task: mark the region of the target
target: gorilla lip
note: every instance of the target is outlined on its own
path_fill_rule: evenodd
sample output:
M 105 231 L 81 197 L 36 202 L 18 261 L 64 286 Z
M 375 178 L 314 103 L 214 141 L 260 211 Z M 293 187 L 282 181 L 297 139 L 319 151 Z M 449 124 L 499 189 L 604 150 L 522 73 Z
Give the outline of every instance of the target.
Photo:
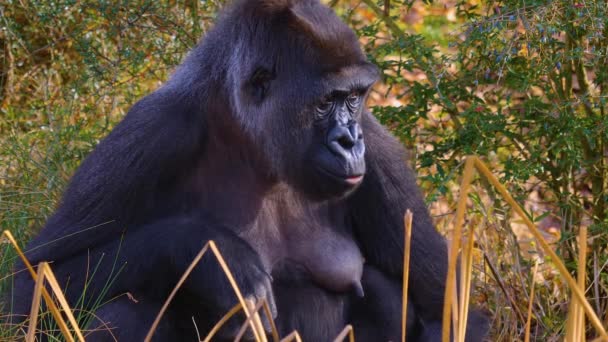
M 350 184 L 355 185 L 361 182 L 363 178 L 363 175 L 356 175 L 354 176 L 349 176 L 345 178 L 345 181 Z
M 319 167 L 318 169 L 323 173 L 333 178 L 346 183 L 350 185 L 355 185 L 359 184 L 362 180 L 364 176 L 363 174 L 349 175 L 338 175 L 332 172 L 328 171 L 323 168 Z

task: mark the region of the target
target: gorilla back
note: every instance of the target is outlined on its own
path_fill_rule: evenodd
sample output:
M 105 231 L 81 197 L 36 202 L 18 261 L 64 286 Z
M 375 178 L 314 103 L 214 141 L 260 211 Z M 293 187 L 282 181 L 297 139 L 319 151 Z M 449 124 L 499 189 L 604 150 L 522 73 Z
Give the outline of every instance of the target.
M 359 341 L 399 339 L 403 243 L 402 216 L 407 208 L 414 212 L 409 291 L 408 339 L 425 341 L 439 339 L 447 263 L 446 243 L 434 228 L 418 190 L 412 170 L 407 167 L 405 151 L 364 107 L 368 92 L 379 76 L 375 67 L 365 60 L 354 33 L 317 0 L 238 0 L 223 12 L 217 23 L 160 89 L 140 100 L 82 164 L 73 177 L 55 214 L 28 246 L 27 256 L 33 263 L 48 260 L 65 288 L 68 301 L 85 311 L 93 311 L 95 318 L 87 322 L 88 340 L 141 340 L 168 294 L 199 250 L 210 240 L 216 241 L 244 295 L 254 300 L 267 299 L 282 335 L 297 329 L 307 341 L 326 341 L 336 336 L 345 324 L 352 323 Z M 215 258 L 206 257 L 194 270 L 171 305 L 155 335 L 155 340 L 172 341 L 204 335 L 237 301 Z M 13 293 L 14 314 L 28 314 L 34 284 L 24 271 L 16 275 Z M 471 341 L 482 340 L 488 326 L 484 316 L 474 311 L 469 319 L 468 336 Z M 237 317 L 219 332 L 223 339 L 233 338 L 241 325 Z

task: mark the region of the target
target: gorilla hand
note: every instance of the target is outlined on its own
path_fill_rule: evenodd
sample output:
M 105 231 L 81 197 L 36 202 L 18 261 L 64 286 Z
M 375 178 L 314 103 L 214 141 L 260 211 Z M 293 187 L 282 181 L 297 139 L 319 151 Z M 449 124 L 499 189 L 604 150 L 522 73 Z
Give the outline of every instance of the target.
M 277 311 L 272 286 L 272 279 L 270 275 L 264 268 L 259 256 L 249 244 L 227 229 L 217 229 L 212 239 L 217 246 L 245 300 L 250 300 L 256 305 L 262 300 L 266 301 L 274 319 L 277 315 Z M 238 303 L 237 296 L 217 258 L 206 254 L 185 283 L 186 287 L 195 294 L 205 307 L 218 320 L 233 307 Z M 237 318 L 230 319 L 220 333 L 224 338 L 234 338 L 238 332 L 243 322 L 243 315 L 238 315 Z M 190 251 L 187 253 L 193 256 L 188 260 L 192 260 L 202 247 L 200 243 L 193 243 L 195 239 L 189 236 Z M 265 314 L 260 313 L 264 327 L 270 333 L 270 323 Z

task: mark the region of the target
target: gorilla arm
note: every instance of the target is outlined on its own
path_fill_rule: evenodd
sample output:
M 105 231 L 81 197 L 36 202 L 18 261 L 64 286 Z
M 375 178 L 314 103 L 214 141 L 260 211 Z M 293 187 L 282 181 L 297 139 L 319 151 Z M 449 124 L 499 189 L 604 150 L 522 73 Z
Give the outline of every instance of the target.
M 266 297 L 273 306 L 269 277 L 262 268 L 258 255 L 249 245 L 226 227 L 219 226 L 202 217 L 195 198 L 188 197 L 179 182 L 184 180 L 202 154 L 206 136 L 203 110 L 191 102 L 192 96 L 184 96 L 171 89 L 161 88 L 138 102 L 116 128 L 102 141 L 82 164 L 70 182 L 59 208 L 40 233 L 29 245 L 27 255 L 32 262 L 43 260 L 54 261 L 53 267 L 57 274 L 75 277 L 84 271 L 90 257 L 93 263 L 104 254 L 117 258 L 116 263 L 125 267 L 124 272 L 112 283 L 117 293 L 142 287 L 142 280 L 163 280 L 155 286 L 163 289 L 170 288 L 207 241 L 213 239 L 224 253 L 244 294 L 255 298 Z M 197 267 L 185 286 L 198 296 L 201 301 L 225 301 L 211 304 L 223 315 L 234 303 L 234 294 L 212 256 L 205 256 L 204 267 Z M 109 279 L 113 271 L 113 263 L 103 263 L 96 272 L 97 279 Z M 73 303 L 79 294 L 79 288 L 71 285 L 68 297 Z M 27 312 L 32 296 L 19 296 L 24 302 L 20 311 Z M 29 275 L 19 276 L 27 284 Z M 97 229 L 86 229 L 98 225 Z
M 416 182 L 414 173 L 407 165 L 405 148 L 369 113 L 364 113 L 361 120 L 366 147 L 366 174 L 362 184 L 350 198 L 349 208 L 353 219 L 355 235 L 362 249 L 367 262 L 373 265 L 396 280 L 401 279 L 403 272 L 404 229 L 403 224 L 403 217 L 406 210 L 410 209 L 413 213 L 412 246 L 410 259 L 409 292 L 410 299 L 415 305 L 417 314 L 426 321 L 441 321 L 447 268 L 447 246 L 445 240 L 434 228 Z
M 205 124 L 192 104 L 177 92 L 162 88 L 140 100 L 131 108 L 126 116 L 99 144 L 82 163 L 71 179 L 58 208 L 38 235 L 30 243 L 28 249 L 37 248 L 26 255 L 33 261 L 46 260 L 58 261 L 97 245 L 111 241 L 117 241 L 124 230 L 136 228 L 156 217 L 170 216 L 158 210 L 166 210 L 174 181 L 183 177 L 184 170 L 192 169 L 193 156 L 200 155 L 205 136 Z M 62 243 L 49 243 L 57 239 Z

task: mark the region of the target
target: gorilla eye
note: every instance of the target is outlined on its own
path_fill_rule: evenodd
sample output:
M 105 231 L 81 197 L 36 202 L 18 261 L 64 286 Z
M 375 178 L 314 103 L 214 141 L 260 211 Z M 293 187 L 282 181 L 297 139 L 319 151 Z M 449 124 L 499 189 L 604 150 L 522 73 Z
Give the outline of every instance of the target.
M 265 68 L 259 66 L 254 72 L 251 77 L 249 81 L 250 94 L 260 103 L 267 96 L 270 85 L 270 83 L 275 77 L 273 73 Z
M 346 102 L 348 106 L 352 109 L 353 109 L 357 108 L 360 104 L 361 98 L 360 94 L 357 92 L 351 92 L 346 99 Z
M 321 115 L 319 116 L 324 116 L 328 114 L 333 109 L 334 103 L 333 99 L 329 98 L 325 98 L 321 103 L 317 105 L 316 110 L 317 114 Z

